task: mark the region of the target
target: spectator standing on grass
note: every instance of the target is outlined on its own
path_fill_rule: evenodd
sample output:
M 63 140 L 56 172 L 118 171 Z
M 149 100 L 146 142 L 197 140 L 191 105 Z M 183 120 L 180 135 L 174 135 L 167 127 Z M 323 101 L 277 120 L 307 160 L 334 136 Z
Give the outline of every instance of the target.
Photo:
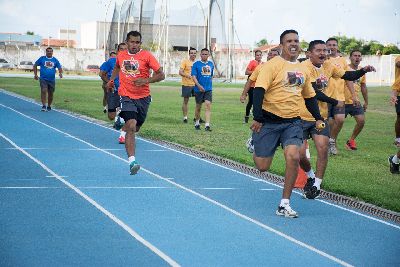
M 118 94 L 119 82 L 119 78 L 118 74 L 114 81 L 115 86 L 113 91 L 110 92 L 107 88 L 106 96 L 107 104 L 107 115 L 110 120 L 115 120 L 114 128 L 120 131 L 120 135 L 117 141 L 121 144 L 125 144 L 125 137 L 126 133 L 125 129 L 125 125 L 122 127 L 119 116 L 117 116 L 117 108 L 119 112 L 120 102 L 120 97 Z M 99 75 L 106 87 L 115 66 L 117 54 L 114 51 L 115 56 L 111 56 L 108 60 L 101 65 Z M 127 45 L 124 43 L 120 43 L 117 48 L 117 53 L 119 53 L 127 49 Z
M 290 199 L 293 187 L 298 173 L 299 163 L 299 150 L 303 141 L 302 138 L 303 134 L 300 113 L 299 102 L 305 100 L 307 108 L 316 120 L 316 128 L 322 127 L 323 119 L 320 114 L 314 90 L 312 87 L 308 71 L 301 63 L 297 61 L 300 52 L 299 37 L 297 31 L 293 30 L 285 30 L 280 36 L 280 47 L 282 50 L 281 56 L 278 56 L 263 64 L 258 76 L 253 94 L 253 111 L 254 119 L 252 124 L 254 149 L 253 158 L 257 168 L 260 171 L 267 171 L 271 165 L 275 151 L 280 144 L 283 147 L 286 164 L 284 186 L 281 200 L 276 211 L 276 215 L 294 218 L 298 217 L 297 212 L 290 207 Z
M 209 50 L 206 48 L 202 48 L 200 56 L 201 60 L 194 63 L 192 67 L 192 78 L 195 84 L 194 90 L 196 103 L 195 116 L 195 129 L 200 131 L 200 115 L 201 109 L 203 102 L 205 105 L 205 131 L 211 131 L 210 123 L 211 115 L 212 91 L 212 81 L 214 70 L 214 64 L 208 60 L 209 54 Z
M 34 77 L 35 80 L 39 80 L 37 73 L 37 67 L 40 66 L 40 78 L 41 98 L 42 106 L 41 111 L 51 111 L 51 107 L 53 100 L 55 89 L 55 81 L 56 67 L 59 73 L 59 77 L 62 78 L 63 76 L 63 70 L 60 63 L 57 58 L 53 57 L 53 48 L 47 47 L 45 56 L 41 56 L 35 63 L 33 67 Z M 47 101 L 47 108 L 46 105 L 46 99 Z
M 135 175 L 139 170 L 140 166 L 135 157 L 135 133 L 138 132 L 145 121 L 151 101 L 150 90 L 149 84 L 158 82 L 166 78 L 162 68 L 159 63 L 152 54 L 148 51 L 141 49 L 142 39 L 140 32 L 136 31 L 132 31 L 127 34 L 126 41 L 128 49 L 118 54 L 115 66 L 107 86 L 110 91 L 114 90 L 114 80 L 119 74 L 120 86 L 117 93 L 121 96 L 121 109 L 120 116 L 124 119 L 126 132 L 125 146 L 128 157 L 129 166 L 131 175 Z M 153 75 L 149 76 L 152 69 Z
M 189 52 L 189 58 L 185 58 L 181 63 L 180 69 L 179 70 L 179 74 L 182 78 L 181 85 L 182 83 L 182 88 L 181 97 L 183 97 L 182 111 L 183 113 L 183 122 L 186 123 L 188 122 L 188 105 L 189 99 L 192 95 L 193 97 L 193 92 L 195 84 L 193 80 L 191 75 L 192 67 L 195 61 L 197 54 L 197 53 L 196 49 L 190 47 Z
M 391 104 L 395 105 L 396 109 L 397 116 L 395 124 L 395 132 L 396 136 L 394 144 L 397 148 L 398 151 L 395 155 L 389 156 L 388 160 L 390 167 L 390 172 L 394 174 L 398 174 L 400 173 L 399 169 L 400 157 L 400 56 L 398 56 L 395 60 L 395 80 L 392 86 Z

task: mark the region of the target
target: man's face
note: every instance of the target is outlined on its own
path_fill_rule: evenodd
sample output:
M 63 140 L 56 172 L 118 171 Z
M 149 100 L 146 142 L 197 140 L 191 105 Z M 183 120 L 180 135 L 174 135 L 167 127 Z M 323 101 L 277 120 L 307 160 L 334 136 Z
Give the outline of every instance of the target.
M 206 61 L 207 61 L 209 56 L 209 52 L 207 51 L 201 51 L 201 61 L 205 62 Z
M 190 50 L 189 53 L 189 57 L 191 61 L 194 61 L 195 60 L 197 55 L 197 51 L 195 50 Z
M 53 54 L 53 49 L 46 49 L 46 57 L 51 58 Z
M 329 52 L 327 53 L 330 54 L 336 55 L 336 54 L 338 50 L 338 44 L 335 40 L 331 40 L 326 43 L 326 45 Z
M 362 60 L 362 56 L 361 52 L 356 51 L 355 53 L 354 51 L 350 57 L 351 64 L 357 67 L 358 67 L 358 66 Z
M 129 36 L 129 38 L 126 42 L 129 53 L 135 54 L 140 51 L 141 43 L 141 41 L 140 36 Z
M 325 44 L 318 44 L 314 46 L 314 48 L 310 51 L 308 52 L 308 56 L 310 60 L 315 66 L 319 66 L 323 64 L 326 59 L 327 55 L 327 48 Z
M 275 57 L 276 56 L 278 56 L 278 51 L 274 50 L 270 50 L 272 51 L 269 51 L 267 57 L 267 61 Z
M 117 52 L 120 53 L 118 52 L 123 51 L 127 50 L 127 46 L 125 43 L 124 45 L 120 45 Z
M 256 52 L 255 55 L 255 60 L 259 62 L 262 60 L 262 52 Z
M 280 44 L 282 48 L 282 57 L 293 60 L 297 59 L 298 56 L 300 52 L 299 39 L 298 35 L 294 33 L 288 33 L 283 37 L 282 44 Z

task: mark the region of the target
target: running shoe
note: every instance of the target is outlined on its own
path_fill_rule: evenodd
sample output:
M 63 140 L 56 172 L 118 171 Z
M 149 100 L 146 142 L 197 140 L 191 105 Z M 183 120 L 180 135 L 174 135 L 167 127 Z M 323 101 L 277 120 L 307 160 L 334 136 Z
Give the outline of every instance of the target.
M 119 136 L 118 140 L 119 144 L 125 144 L 125 137 L 123 136 Z
M 136 161 L 134 161 L 130 163 L 130 175 L 134 175 L 137 174 L 138 170 L 139 172 L 140 166 Z
M 246 142 L 246 147 L 249 152 L 249 153 L 253 153 L 254 151 L 254 145 L 253 140 L 251 135 L 248 140 Z
M 188 123 L 188 119 L 186 118 L 184 118 L 183 121 L 183 123 Z
M 357 148 L 356 143 L 354 139 L 351 139 L 347 141 L 345 145 L 345 148 L 349 150 L 357 150 Z
M 291 205 L 287 205 L 283 206 L 278 206 L 278 208 L 276 212 L 276 215 L 281 216 L 283 216 L 291 218 L 297 218 L 298 216 L 297 212 L 293 210 L 290 206 Z
M 47 111 L 51 111 L 52 108 L 49 106 L 47 106 Z
M 336 146 L 336 142 L 335 141 L 331 141 L 330 139 L 329 144 L 329 151 L 330 155 L 337 155 L 338 153 Z
M 207 131 L 211 132 L 212 131 L 210 127 L 211 126 L 206 126 L 205 129 L 205 131 Z
M 244 119 L 243 123 L 248 123 L 249 119 L 249 116 L 245 116 Z
M 47 111 L 46 106 L 42 106 L 41 111 L 43 112 Z
M 393 174 L 399 174 L 400 172 L 399 168 L 399 164 L 397 164 L 392 161 L 394 156 L 393 154 L 393 156 L 389 156 L 388 159 L 388 160 L 390 167 L 390 172 Z
M 120 130 L 124 125 L 124 120 L 119 116 L 118 116 L 114 124 L 114 128 L 117 130 Z
M 195 130 L 200 130 L 200 125 L 195 125 L 194 128 L 195 126 Z

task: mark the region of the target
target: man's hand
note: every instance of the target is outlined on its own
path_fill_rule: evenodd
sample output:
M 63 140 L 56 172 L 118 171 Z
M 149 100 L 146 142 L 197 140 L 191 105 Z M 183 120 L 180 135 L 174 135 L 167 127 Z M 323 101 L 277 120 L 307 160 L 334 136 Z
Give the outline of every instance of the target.
M 247 95 L 246 94 L 242 94 L 240 97 L 240 102 L 243 103 L 244 103 L 247 97 Z
M 204 87 L 200 85 L 198 88 L 200 92 L 205 92 L 205 91 Z
M 393 95 L 392 95 L 390 99 L 390 104 L 392 105 L 396 105 L 397 103 L 397 96 Z
M 342 101 L 338 100 L 338 104 L 336 106 L 337 108 L 341 108 L 344 107 L 344 101 Z
M 134 85 L 140 87 L 138 86 L 143 86 L 149 83 L 149 79 L 145 78 L 139 78 L 133 81 Z
M 114 85 L 115 87 L 114 82 L 114 80 L 109 80 L 107 83 L 106 87 L 109 92 L 112 92 L 114 89 Z
M 59 73 L 59 77 L 62 78 L 63 78 L 63 74 L 61 73 Z
M 251 126 L 250 127 L 251 130 L 257 133 L 259 132 L 262 127 L 262 123 L 258 122 L 254 120 L 253 121 L 253 122 Z
M 356 107 L 361 105 L 360 101 L 357 99 L 358 98 L 354 96 L 352 97 L 353 105 L 354 106 Z
M 370 72 L 374 71 L 375 73 L 376 70 L 373 66 L 369 65 L 366 66 L 362 68 L 365 72 Z
M 363 107 L 364 112 L 366 112 L 368 105 L 368 103 L 366 102 L 364 102 Z
M 323 130 L 326 126 L 324 122 L 325 121 L 319 120 L 317 120 L 316 123 L 316 127 L 317 131 L 319 131 Z
M 34 75 L 34 79 L 36 80 L 40 79 L 38 77 L 38 75 Z

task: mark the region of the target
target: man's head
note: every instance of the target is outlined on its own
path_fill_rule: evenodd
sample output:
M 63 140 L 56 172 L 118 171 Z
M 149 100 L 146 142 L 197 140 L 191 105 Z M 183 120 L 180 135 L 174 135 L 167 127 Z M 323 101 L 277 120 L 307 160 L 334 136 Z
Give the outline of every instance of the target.
M 276 56 L 280 55 L 279 54 L 279 50 L 277 48 L 273 48 L 275 49 L 272 49 L 268 52 L 267 57 L 267 61 L 268 61 Z
M 255 52 L 254 50 L 255 59 L 256 61 L 261 62 L 262 58 L 262 51 L 260 50 L 256 50 Z
M 127 44 L 125 43 L 120 43 L 119 45 L 118 43 L 117 49 L 117 53 L 121 51 L 127 50 Z
M 282 50 L 282 58 L 283 58 L 290 61 L 296 61 L 297 58 L 300 52 L 299 39 L 298 32 L 294 30 L 285 30 L 280 36 L 280 46 Z
M 328 38 L 327 42 L 326 40 L 326 45 L 328 50 L 328 54 L 333 55 L 331 56 L 336 56 L 338 52 L 338 40 L 336 38 L 332 37 L 330 38 Z
M 109 53 L 109 57 L 111 58 L 115 58 L 117 56 L 116 52 L 113 51 Z
M 314 40 L 309 43 L 308 51 L 307 49 L 307 55 L 310 60 L 315 66 L 319 67 L 323 64 L 327 57 L 327 48 L 325 42 L 321 40 Z
M 129 53 L 134 54 L 135 54 L 140 51 L 142 42 L 142 37 L 139 31 L 131 31 L 127 34 L 126 41 L 126 42 Z
M 196 59 L 197 54 L 197 50 L 194 48 L 190 48 L 189 51 L 189 58 L 192 62 L 193 61 Z
M 47 47 L 46 50 L 46 57 L 51 58 L 53 54 L 53 48 L 51 47 Z
M 349 58 L 351 62 L 351 64 L 355 66 L 356 67 L 358 67 L 360 63 L 362 60 L 362 54 L 360 50 L 356 49 L 355 49 L 351 51 Z
M 209 50 L 207 48 L 203 48 L 201 51 L 200 57 L 201 55 L 201 61 L 205 62 L 208 61 L 209 54 Z

